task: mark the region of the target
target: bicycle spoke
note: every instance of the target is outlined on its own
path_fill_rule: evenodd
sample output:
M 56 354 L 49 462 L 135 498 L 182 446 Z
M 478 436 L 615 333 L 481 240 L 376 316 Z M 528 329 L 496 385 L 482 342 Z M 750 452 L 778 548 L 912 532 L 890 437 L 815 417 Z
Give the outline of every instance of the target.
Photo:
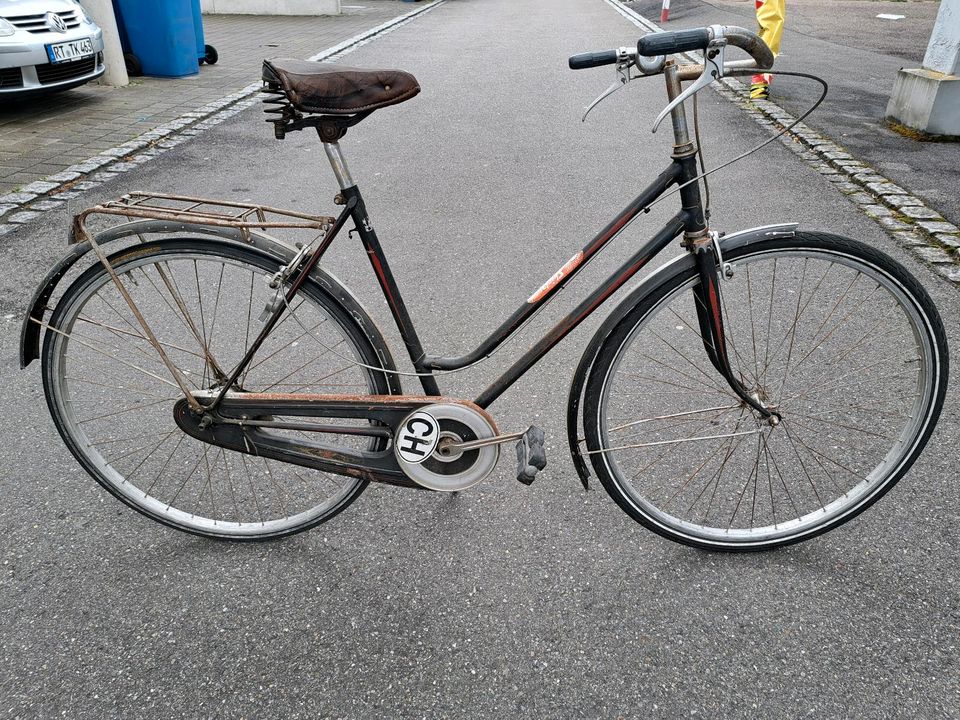
M 732 433 L 708 436 L 686 438 L 625 445 L 615 447 L 584 451 L 587 455 L 605 453 L 627 449 L 673 445 L 694 442 L 708 441 L 759 434 L 760 430 Z
M 841 463 L 820 450 L 815 449 L 805 445 L 812 453 L 844 470 L 858 480 L 867 480 L 863 474 L 856 471 Z M 804 423 L 800 422 L 795 419 L 791 419 L 789 423 L 800 427 L 815 434 L 823 436 L 823 434 L 815 428 Z
M 671 419 L 712 412 L 728 410 L 738 408 L 738 403 L 733 405 L 714 407 L 688 411 L 653 417 L 616 426 L 609 429 L 609 432 L 613 432 L 637 425 L 663 420 Z
M 857 426 L 847 424 L 821 416 L 806 414 L 795 410 L 791 412 L 791 416 L 800 417 L 805 419 L 823 422 L 836 427 L 849 430 L 881 439 L 896 440 L 894 436 L 873 431 Z
M 143 493 L 144 497 L 149 497 L 152 493 L 154 488 L 178 450 L 186 437 L 186 435 L 181 434 L 176 444 L 156 475 L 148 487 Z
M 703 369 L 654 331 L 651 331 L 651 334 L 672 350 L 684 360 L 684 361 L 701 374 L 708 385 L 719 392 L 725 391 L 715 384 L 715 380 L 709 375 Z M 654 358 L 644 353 L 643 357 L 673 372 L 679 373 L 696 384 L 698 381 L 686 373 L 661 361 Z M 725 392 L 732 394 L 728 388 Z
M 761 376 L 759 364 L 759 355 L 757 347 L 756 331 L 753 308 L 754 304 L 750 274 L 750 266 L 748 264 L 746 271 L 747 307 L 749 315 L 749 321 L 755 373 L 755 378 L 758 382 Z
M 781 423 L 785 434 L 805 476 L 811 487 L 822 509 L 825 510 L 825 505 L 822 500 L 814 482 L 810 474 L 806 468 L 789 431 L 785 425 Z
M 757 451 L 755 463 L 753 468 L 749 474 L 747 480 L 744 485 L 739 494 L 733 513 L 727 526 L 728 532 L 732 527 L 735 519 L 743 500 L 746 490 L 753 480 L 755 486 L 759 465 L 759 456 L 761 439 L 758 435 L 757 442 Z M 751 513 L 751 522 L 750 527 L 753 528 L 753 513 Z M 755 491 L 754 493 L 754 508 L 755 506 Z

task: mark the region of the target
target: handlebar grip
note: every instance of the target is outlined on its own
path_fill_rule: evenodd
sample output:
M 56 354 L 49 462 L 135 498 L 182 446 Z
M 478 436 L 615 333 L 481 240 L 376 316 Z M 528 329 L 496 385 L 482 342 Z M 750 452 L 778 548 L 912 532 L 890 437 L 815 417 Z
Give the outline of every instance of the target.
M 654 57 L 660 55 L 667 55 L 692 50 L 701 50 L 706 49 L 710 42 L 710 32 L 708 28 L 695 28 L 697 29 L 651 33 L 639 39 L 637 46 L 639 56 Z
M 570 69 L 584 69 L 617 63 L 617 50 L 605 50 L 603 51 L 580 53 L 570 57 L 568 61 Z

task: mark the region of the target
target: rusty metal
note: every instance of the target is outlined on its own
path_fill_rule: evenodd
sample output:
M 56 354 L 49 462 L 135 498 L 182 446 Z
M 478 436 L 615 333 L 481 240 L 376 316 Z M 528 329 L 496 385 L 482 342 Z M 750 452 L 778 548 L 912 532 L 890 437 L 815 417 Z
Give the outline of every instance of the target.
M 71 238 L 71 243 L 90 242 L 91 236 L 86 227 L 86 220 L 93 215 L 101 215 L 162 220 L 191 223 L 197 225 L 239 229 L 242 233 L 254 229 L 266 229 L 273 228 L 327 231 L 336 219 L 332 216 L 314 215 L 265 206 L 196 197 L 135 191 L 116 199 L 87 209 L 74 217 Z
M 264 206 L 188 196 L 134 191 L 121 197 L 85 210 L 74 217 L 70 243 L 88 243 L 107 272 L 153 347 L 183 393 L 192 410 L 198 412 L 202 409 L 192 394 L 180 371 L 168 357 L 105 254 L 86 227 L 86 221 L 92 215 L 102 215 L 138 218 L 238 229 L 246 240 L 251 229 L 283 228 L 318 231 L 329 236 L 336 220 L 329 216 L 318 216 Z M 221 377 L 226 374 L 210 355 L 208 348 L 201 342 L 207 360 Z
M 418 396 L 281 393 L 229 393 L 213 411 L 214 392 L 194 393 L 191 398 L 203 406 L 202 412 L 192 412 L 187 401 L 179 400 L 172 409 L 176 423 L 187 434 L 209 444 L 247 454 L 265 457 L 318 470 L 416 489 L 425 489 L 410 479 L 399 466 L 389 443 L 400 423 L 413 411 L 437 403 L 464 405 L 487 420 L 498 436 L 499 431 L 490 414 L 466 399 Z M 277 425 L 276 417 L 302 417 L 365 420 L 381 424 L 371 426 L 370 433 L 379 435 L 381 444 L 373 450 L 361 450 L 304 439 L 268 434 L 265 429 L 301 429 L 299 425 L 282 419 Z M 359 428 L 329 426 L 332 434 L 360 435 Z
M 274 308 L 257 336 L 247 349 L 242 359 L 233 370 L 212 406 L 214 410 L 247 367 L 266 338 L 273 329 L 281 316 L 311 273 L 351 214 L 354 204 L 348 204 L 340 215 L 327 229 L 322 240 L 309 256 L 305 264 L 298 270 L 285 294 L 282 288 L 278 288 L 276 296 L 284 298 L 284 302 Z
M 482 416 L 499 435 L 499 430 L 494 417 L 486 410 L 469 399 L 443 396 L 411 395 L 331 394 L 242 392 L 229 391 L 225 395 L 222 402 L 226 405 L 234 408 L 259 405 L 267 406 L 277 415 L 293 414 L 312 417 L 362 417 L 365 410 L 400 407 L 411 410 L 432 404 L 454 404 L 463 406 Z M 209 395 L 193 391 L 195 397 L 206 400 L 215 396 L 211 390 Z M 331 408 L 338 412 L 349 412 L 349 414 L 332 414 Z M 295 408 L 297 413 L 289 412 Z

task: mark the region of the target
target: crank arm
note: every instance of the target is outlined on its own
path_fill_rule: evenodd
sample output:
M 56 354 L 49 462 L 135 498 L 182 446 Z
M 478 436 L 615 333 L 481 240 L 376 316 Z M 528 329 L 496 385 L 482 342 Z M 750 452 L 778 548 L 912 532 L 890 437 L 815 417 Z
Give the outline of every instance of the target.
M 495 436 L 495 437 L 457 443 L 444 444 L 444 448 L 451 452 L 463 452 L 493 445 L 503 444 L 511 441 L 518 440 L 523 437 L 526 431 L 523 431 Z

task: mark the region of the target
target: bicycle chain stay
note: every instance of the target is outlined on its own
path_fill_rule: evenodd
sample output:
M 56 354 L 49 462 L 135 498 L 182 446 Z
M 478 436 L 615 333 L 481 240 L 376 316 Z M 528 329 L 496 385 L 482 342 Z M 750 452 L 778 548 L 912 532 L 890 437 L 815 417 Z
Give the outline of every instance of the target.
M 425 486 L 411 477 L 398 460 L 394 445 L 402 424 L 413 414 L 437 406 L 454 406 L 480 417 L 495 434 L 499 432 L 493 418 L 484 410 L 467 400 L 439 397 L 379 395 L 328 395 L 231 392 L 221 400 L 215 410 L 208 409 L 217 396 L 215 392 L 196 393 L 192 396 L 205 407 L 202 413 L 193 412 L 186 400 L 179 400 L 173 410 L 175 422 L 188 435 L 209 444 L 247 454 L 366 480 L 421 489 Z M 361 450 L 268 432 L 270 430 L 293 430 L 302 432 L 380 438 L 385 444 L 378 450 Z M 312 418 L 368 421 L 369 425 L 356 426 L 307 422 L 293 422 L 287 418 Z M 493 440 L 506 441 L 512 437 L 497 434 Z

